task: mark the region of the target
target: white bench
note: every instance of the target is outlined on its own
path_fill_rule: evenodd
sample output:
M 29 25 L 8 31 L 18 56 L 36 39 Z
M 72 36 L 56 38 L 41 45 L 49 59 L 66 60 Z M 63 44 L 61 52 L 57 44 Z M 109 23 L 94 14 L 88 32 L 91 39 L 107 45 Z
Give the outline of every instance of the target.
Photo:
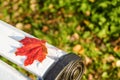
M 36 60 L 30 65 L 26 66 L 24 66 L 24 62 L 26 58 L 25 56 L 16 56 L 15 53 L 16 49 L 17 49 L 23 46 L 19 41 L 25 38 L 25 37 L 36 38 L 31 35 L 24 32 L 2 21 L 0 21 L 0 55 L 4 57 L 18 65 L 30 72 L 31 72 L 40 78 L 38 79 L 41 80 L 52 80 L 54 78 L 55 80 L 55 77 L 59 74 L 60 70 L 62 71 L 64 67 L 64 66 L 68 66 L 66 65 L 68 64 L 72 61 L 73 63 L 73 61 L 78 59 L 78 56 L 74 55 L 73 54 L 73 58 L 70 54 L 69 57 L 67 57 L 66 58 L 67 53 L 47 43 L 44 45 L 46 45 L 48 54 L 47 55 L 45 59 L 41 62 L 40 62 Z M 19 72 L 8 65 L 2 61 L 0 61 L 0 80 L 29 80 L 29 78 L 27 78 L 27 77 L 23 75 Z M 80 63 L 80 66 L 78 66 L 80 71 L 81 71 L 79 75 L 80 76 L 83 74 L 84 66 L 82 61 L 81 58 L 77 64 Z M 62 60 L 66 60 L 67 58 L 69 59 L 66 61 L 62 61 Z M 58 71 L 56 70 L 53 71 L 53 69 L 58 69 Z M 50 74 L 51 76 L 47 75 Z M 53 76 L 54 74 L 56 76 Z M 82 77 L 78 78 L 80 79 Z M 48 76 L 47 78 L 45 77 Z M 65 55 L 65 59 L 64 57 Z M 70 59 L 68 58 L 70 57 Z M 65 64 L 63 63 L 65 62 Z M 59 68 L 58 66 L 59 64 Z M 76 67 L 75 69 L 77 69 Z M 52 73 L 53 75 L 51 75 Z M 62 63 L 59 63 L 60 62 Z M 51 74 L 50 73 L 51 71 Z

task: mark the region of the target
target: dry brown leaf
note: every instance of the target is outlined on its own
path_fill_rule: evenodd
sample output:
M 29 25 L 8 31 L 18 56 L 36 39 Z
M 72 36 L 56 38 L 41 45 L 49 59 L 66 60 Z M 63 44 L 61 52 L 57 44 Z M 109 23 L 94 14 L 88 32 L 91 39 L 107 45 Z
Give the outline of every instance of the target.
M 117 60 L 116 63 L 116 67 L 120 67 L 120 60 Z
M 43 26 L 42 31 L 43 32 L 47 32 L 49 30 L 48 26 Z
M 115 60 L 115 57 L 113 55 L 109 55 L 107 58 L 107 62 L 111 62 Z
M 73 47 L 73 51 L 80 54 L 84 53 L 84 48 L 79 44 L 78 44 Z
M 120 51 L 120 46 L 115 46 L 113 50 L 116 52 Z
M 92 59 L 88 58 L 90 57 L 85 56 L 85 64 L 88 65 L 92 63 Z
M 93 75 L 91 74 L 88 75 L 88 80 L 93 80 Z
M 24 28 L 28 30 L 32 27 L 31 24 L 26 24 L 25 23 Z
M 74 33 L 70 38 L 70 41 L 74 41 L 79 39 L 79 34 L 78 33 Z
M 23 24 L 22 23 L 18 23 L 14 26 L 17 26 L 15 27 L 22 30 L 23 28 Z

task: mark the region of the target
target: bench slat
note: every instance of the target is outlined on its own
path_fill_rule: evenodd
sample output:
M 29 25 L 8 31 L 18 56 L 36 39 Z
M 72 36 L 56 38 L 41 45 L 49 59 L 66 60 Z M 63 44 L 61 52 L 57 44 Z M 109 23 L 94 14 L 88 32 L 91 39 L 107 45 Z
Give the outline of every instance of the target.
M 29 37 L 33 37 L 33 36 L 26 33 L 20 30 L 19 30 L 12 26 L 2 21 L 0 21 L 0 35 L 1 41 L 0 39 L 0 44 L 3 44 L 1 45 L 0 46 L 0 56 L 1 54 L 4 58 L 5 57 L 11 61 L 17 64 L 27 70 L 31 72 L 40 77 L 43 77 L 46 72 L 50 67 L 51 66 L 58 60 L 58 58 L 66 54 L 64 51 L 62 51 L 47 43 L 46 44 L 48 52 L 48 54 L 45 60 L 41 63 L 37 61 L 34 61 L 34 63 L 32 65 L 26 66 L 23 65 L 24 61 L 27 58 L 24 56 L 16 56 L 15 53 L 16 49 L 20 47 L 21 46 L 23 45 L 20 42 L 19 44 L 19 40 L 23 39 L 24 37 L 25 39 L 25 36 Z
M 4 62 L 0 60 L 0 80 L 30 80 L 30 79 L 23 75 L 12 67 L 7 64 Z

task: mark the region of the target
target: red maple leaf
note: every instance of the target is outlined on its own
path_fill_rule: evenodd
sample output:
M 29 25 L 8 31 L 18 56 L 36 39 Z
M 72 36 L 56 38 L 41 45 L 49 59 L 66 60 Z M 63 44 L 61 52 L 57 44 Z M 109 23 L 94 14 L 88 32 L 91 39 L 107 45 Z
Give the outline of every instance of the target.
M 35 61 L 33 60 L 37 60 L 41 62 L 46 58 L 47 50 L 46 46 L 45 45 L 46 41 L 42 40 L 35 39 L 35 38 L 26 37 L 20 41 L 23 45 L 22 47 L 17 49 L 16 54 L 17 55 L 23 56 L 27 56 L 26 60 L 24 62 L 25 67 L 26 66 L 31 64 Z

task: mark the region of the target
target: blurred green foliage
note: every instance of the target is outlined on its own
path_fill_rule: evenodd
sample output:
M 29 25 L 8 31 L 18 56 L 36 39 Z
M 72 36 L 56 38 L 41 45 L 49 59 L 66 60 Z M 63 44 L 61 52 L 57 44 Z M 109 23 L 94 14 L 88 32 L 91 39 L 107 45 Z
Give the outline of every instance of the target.
M 105 79 L 114 80 L 119 80 L 120 78 L 120 61 L 119 63 L 120 57 L 120 0 L 4 0 L 0 0 L 0 19 L 7 22 L 12 25 L 16 26 L 16 27 L 25 31 L 41 39 L 45 39 L 48 43 L 52 44 L 57 47 L 68 52 L 74 52 L 79 55 L 83 57 L 85 61 L 86 68 L 85 72 L 83 76 L 83 80 L 107 80 Z

